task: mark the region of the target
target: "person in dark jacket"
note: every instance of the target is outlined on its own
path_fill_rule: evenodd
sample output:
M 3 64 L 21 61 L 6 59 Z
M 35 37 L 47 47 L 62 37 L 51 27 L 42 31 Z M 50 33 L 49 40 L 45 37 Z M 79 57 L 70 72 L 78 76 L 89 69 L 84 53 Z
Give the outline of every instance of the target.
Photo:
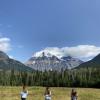
M 71 94 L 71 100 L 78 100 L 78 98 L 77 93 L 75 89 L 72 89 Z

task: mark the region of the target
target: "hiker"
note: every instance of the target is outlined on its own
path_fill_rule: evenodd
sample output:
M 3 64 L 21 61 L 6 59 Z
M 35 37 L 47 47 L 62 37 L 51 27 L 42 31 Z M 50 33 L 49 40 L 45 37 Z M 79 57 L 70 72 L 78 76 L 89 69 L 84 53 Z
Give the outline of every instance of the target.
M 49 88 L 50 87 L 46 87 L 45 94 L 44 93 L 45 97 L 45 100 L 51 100 L 51 92 Z
M 27 89 L 26 91 L 26 86 L 24 85 L 23 87 L 23 91 L 21 93 L 21 100 L 26 100 L 28 93 Z
M 71 100 L 77 100 L 77 96 L 78 98 L 76 90 L 74 89 L 72 89 L 71 96 Z

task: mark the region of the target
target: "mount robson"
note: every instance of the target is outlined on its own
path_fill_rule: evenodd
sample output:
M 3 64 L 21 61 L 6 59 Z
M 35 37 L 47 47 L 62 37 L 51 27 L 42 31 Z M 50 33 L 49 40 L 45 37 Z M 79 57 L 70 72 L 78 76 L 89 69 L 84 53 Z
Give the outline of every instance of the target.
M 43 52 L 41 52 L 38 56 L 34 55 L 24 64 L 36 70 L 43 71 L 47 70 L 46 71 L 52 70 L 50 71 L 54 70 L 59 71 L 68 69 L 72 69 L 78 66 L 84 62 L 76 58 L 74 58 L 70 56 L 62 57 L 58 58 L 58 57 L 49 53 Z

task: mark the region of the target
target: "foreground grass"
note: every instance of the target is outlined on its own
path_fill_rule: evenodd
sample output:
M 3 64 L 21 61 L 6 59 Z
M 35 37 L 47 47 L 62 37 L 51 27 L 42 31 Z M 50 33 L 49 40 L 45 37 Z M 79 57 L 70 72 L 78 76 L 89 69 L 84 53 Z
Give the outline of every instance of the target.
M 20 100 L 20 93 L 22 89 L 22 87 L 0 87 L 0 100 Z M 99 89 L 85 88 L 78 88 L 76 89 L 78 93 L 79 98 L 78 96 L 78 100 L 100 100 L 100 91 Z M 70 96 L 71 88 L 59 88 L 53 87 L 55 88 L 51 88 L 52 94 L 52 100 L 70 100 Z M 27 88 L 29 93 L 27 100 L 44 100 L 44 94 L 43 96 L 45 88 L 41 87 L 29 87 Z

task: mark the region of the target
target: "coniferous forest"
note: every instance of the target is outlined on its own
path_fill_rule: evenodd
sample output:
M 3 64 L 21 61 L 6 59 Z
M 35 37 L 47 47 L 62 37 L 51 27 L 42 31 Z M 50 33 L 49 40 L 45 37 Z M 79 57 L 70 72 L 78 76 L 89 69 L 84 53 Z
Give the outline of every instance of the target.
M 99 88 L 100 86 L 100 69 L 98 68 L 85 68 L 83 69 L 66 70 L 64 71 L 62 70 L 61 72 L 53 71 L 47 71 L 43 72 L 39 71 L 28 72 L 24 71 L 26 72 L 12 70 L 10 71 L 1 71 L 0 74 L 0 85 L 5 86 L 19 86 L 23 84 L 24 84 L 28 86 L 42 86 L 59 87 L 92 87 Z

